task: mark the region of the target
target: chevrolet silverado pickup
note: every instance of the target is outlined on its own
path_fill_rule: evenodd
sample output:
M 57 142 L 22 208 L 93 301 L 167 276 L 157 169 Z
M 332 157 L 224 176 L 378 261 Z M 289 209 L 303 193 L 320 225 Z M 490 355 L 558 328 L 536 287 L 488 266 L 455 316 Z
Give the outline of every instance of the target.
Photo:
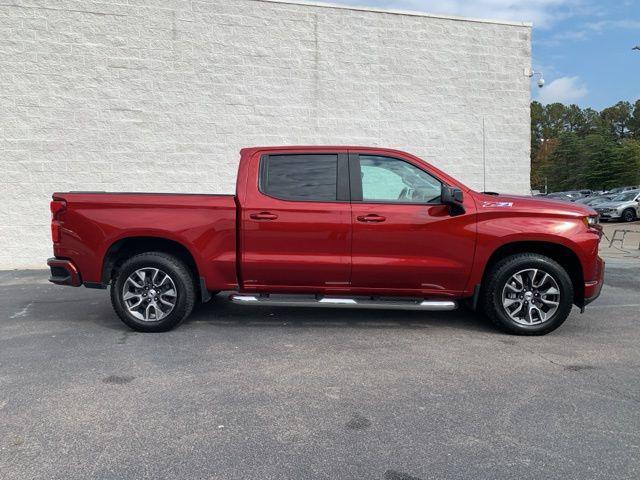
M 574 305 L 582 309 L 599 295 L 604 278 L 604 263 L 597 253 L 602 230 L 595 211 L 583 205 L 535 198 L 476 192 L 433 166 L 408 153 L 379 147 L 292 147 L 256 147 L 241 150 L 235 195 L 79 192 L 53 193 L 51 230 L 54 256 L 48 260 L 53 284 L 105 289 L 109 287 L 113 308 L 123 322 L 139 332 L 169 331 L 189 316 L 197 301 L 205 302 L 221 291 L 230 292 L 230 301 L 243 305 L 400 309 L 405 310 L 453 310 L 461 303 L 482 313 L 509 334 L 543 335 L 562 325 Z

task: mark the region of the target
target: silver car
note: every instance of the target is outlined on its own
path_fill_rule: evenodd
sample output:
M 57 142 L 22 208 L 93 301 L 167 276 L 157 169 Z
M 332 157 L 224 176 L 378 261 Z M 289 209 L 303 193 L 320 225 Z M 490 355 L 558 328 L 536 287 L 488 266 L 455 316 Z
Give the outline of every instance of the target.
M 611 189 L 603 193 L 610 194 L 618 194 L 631 190 L 636 190 L 640 189 L 640 186 L 622 186 L 624 187 L 619 187 Z
M 616 195 L 600 195 L 598 196 L 594 196 L 586 197 L 576 200 L 576 203 L 583 204 L 589 206 L 594 207 L 599 204 L 611 201 Z
M 633 190 L 618 194 L 609 201 L 595 205 L 593 208 L 598 212 L 601 220 L 622 220 L 628 222 L 636 220 L 640 217 L 640 190 Z

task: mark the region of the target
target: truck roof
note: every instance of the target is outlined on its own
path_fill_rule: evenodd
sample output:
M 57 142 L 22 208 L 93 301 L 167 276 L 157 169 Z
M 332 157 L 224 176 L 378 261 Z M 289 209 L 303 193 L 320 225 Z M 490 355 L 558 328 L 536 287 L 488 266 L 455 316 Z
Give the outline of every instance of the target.
M 370 152 L 374 155 L 387 154 L 397 156 L 400 158 L 410 158 L 428 165 L 438 176 L 441 180 L 450 185 L 456 186 L 466 191 L 470 190 L 467 186 L 438 168 L 422 159 L 408 152 L 396 149 L 374 146 L 334 145 L 292 145 L 288 146 L 257 146 L 244 148 L 240 151 L 242 159 L 247 159 L 260 152 L 274 152 L 272 151 L 305 153 L 312 152 L 344 152 L 348 151 L 361 152 Z
M 407 154 L 407 152 L 395 149 L 384 147 L 361 146 L 351 145 L 289 145 L 285 146 L 257 146 L 242 148 L 240 152 L 243 154 L 250 154 L 257 151 L 268 150 L 301 151 L 315 151 L 338 150 L 343 151 L 347 150 L 368 151 L 385 151 L 390 153 Z

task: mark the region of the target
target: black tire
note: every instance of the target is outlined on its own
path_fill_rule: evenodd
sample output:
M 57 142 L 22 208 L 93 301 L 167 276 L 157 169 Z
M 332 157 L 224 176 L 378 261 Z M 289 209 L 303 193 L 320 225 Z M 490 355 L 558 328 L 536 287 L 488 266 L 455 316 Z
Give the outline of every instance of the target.
M 622 212 L 622 216 L 621 217 L 622 221 L 627 222 L 631 222 L 635 220 L 636 218 L 636 213 L 634 209 L 632 208 L 628 208 Z
M 159 252 L 148 252 L 133 256 L 123 263 L 112 282 L 110 295 L 113 308 L 123 322 L 134 330 L 141 332 L 163 332 L 173 329 L 189 316 L 193 309 L 196 299 L 196 290 L 193 275 L 189 268 L 179 259 L 171 255 Z M 169 276 L 175 287 L 176 294 L 173 308 L 164 317 L 153 321 L 153 316 L 158 316 L 156 311 L 149 321 L 137 318 L 130 312 L 124 299 L 124 288 L 128 278 L 138 270 L 147 268 L 157 269 Z
M 572 281 L 565 269 L 551 258 L 538 254 L 523 253 L 509 256 L 495 264 L 485 277 L 487 283 L 483 287 L 481 297 L 482 307 L 488 318 L 499 328 L 508 333 L 520 335 L 544 335 L 556 329 L 566 320 L 572 309 L 574 293 Z M 518 272 L 532 268 L 537 269 L 550 275 L 557 284 L 560 296 L 556 311 L 547 319 L 538 324 L 526 325 L 519 323 L 510 316 L 503 305 L 503 292 L 508 281 Z

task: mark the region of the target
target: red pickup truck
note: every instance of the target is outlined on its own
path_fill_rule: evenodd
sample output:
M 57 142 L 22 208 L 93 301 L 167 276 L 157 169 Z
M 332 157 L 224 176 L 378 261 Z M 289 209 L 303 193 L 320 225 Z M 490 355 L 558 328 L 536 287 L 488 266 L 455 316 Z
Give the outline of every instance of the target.
M 48 260 L 53 284 L 111 289 L 111 303 L 122 321 L 137 331 L 167 331 L 189 316 L 196 301 L 207 301 L 218 291 L 231 291 L 231 301 L 245 305 L 282 305 L 357 308 L 389 308 L 411 310 L 453 310 L 460 301 L 486 314 L 496 325 L 510 333 L 530 335 L 548 333 L 564 323 L 574 304 L 582 309 L 599 295 L 603 283 L 604 263 L 597 254 L 601 230 L 596 212 L 585 206 L 563 202 L 476 192 L 415 156 L 400 151 L 378 147 L 259 147 L 242 149 L 235 195 L 75 192 L 54 194 L 51 204 L 54 257 Z

